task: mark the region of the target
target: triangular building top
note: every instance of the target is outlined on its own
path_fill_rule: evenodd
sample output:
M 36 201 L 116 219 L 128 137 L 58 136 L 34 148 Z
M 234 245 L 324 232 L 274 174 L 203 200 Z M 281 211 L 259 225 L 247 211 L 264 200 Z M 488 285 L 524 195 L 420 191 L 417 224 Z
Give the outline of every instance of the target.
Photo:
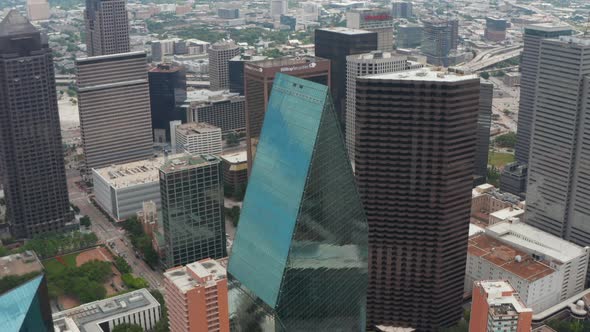
M 29 20 L 18 11 L 14 9 L 10 11 L 0 23 L 0 36 L 7 36 L 27 34 L 34 33 L 38 33 L 39 31 Z

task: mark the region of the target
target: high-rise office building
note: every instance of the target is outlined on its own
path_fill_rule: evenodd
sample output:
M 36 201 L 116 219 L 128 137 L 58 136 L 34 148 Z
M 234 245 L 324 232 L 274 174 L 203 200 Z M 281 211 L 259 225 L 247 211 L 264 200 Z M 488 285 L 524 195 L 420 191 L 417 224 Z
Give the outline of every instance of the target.
M 458 44 L 458 20 L 454 19 L 449 20 L 432 19 L 428 20 L 423 20 L 423 26 L 422 53 L 427 56 L 428 63 L 437 66 L 450 66 L 454 65 L 456 61 L 454 56 L 451 55 L 452 52 L 457 50 Z
M 469 324 L 469 331 L 506 331 L 527 332 L 531 331 L 533 310 L 526 307 L 515 290 L 507 281 L 499 280 L 497 281 L 488 280 L 475 282 L 473 290 L 471 313 Z
M 159 64 L 157 67 L 153 68 L 148 72 L 152 130 L 161 129 L 166 131 L 166 141 L 170 141 L 170 121 L 180 120 L 186 123 L 186 111 L 181 106 L 187 98 L 186 85 L 186 72 L 183 67 L 166 64 Z
M 288 10 L 288 1 L 286 0 L 270 0 L 270 13 L 271 17 L 276 18 L 280 17 L 282 15 L 286 15 Z
M 199 123 L 195 122 L 180 125 L 175 128 L 176 132 L 175 136 L 177 149 L 181 149 L 188 153 L 196 155 L 210 154 L 211 155 L 219 155 L 222 151 L 222 132 L 220 128 L 204 122 Z
M 418 24 L 410 24 L 400 25 L 397 28 L 396 48 L 399 49 L 416 48 L 420 46 L 422 42 L 422 35 L 423 27 Z
M 186 110 L 188 122 L 205 122 L 220 128 L 223 134 L 239 131 L 243 131 L 246 129 L 245 114 L 245 97 L 234 93 L 227 93 L 226 91 L 215 95 L 203 98 L 200 96 L 195 97 L 190 92 L 187 99 L 183 106 Z
M 528 164 L 532 126 L 535 110 L 534 111 L 535 97 L 535 87 L 538 80 L 539 60 L 540 44 L 543 39 L 571 35 L 573 31 L 569 26 L 558 26 L 550 24 L 535 25 L 527 26 L 524 32 L 524 45 L 520 67 L 521 71 L 521 84 L 519 105 L 518 120 L 517 137 L 515 149 L 515 156 L 517 161 L 522 164 Z
M 50 16 L 50 8 L 49 4 L 47 0 L 27 0 L 26 5 L 27 15 L 29 19 L 33 21 L 40 20 L 47 20 Z
M 0 327 L 0 331 L 24 331 L 53 332 L 54 328 L 52 318 L 46 279 L 43 275 L 40 275 L 0 295 Z
M 524 199 L 526 195 L 526 189 L 528 173 L 528 164 L 522 164 L 516 161 L 505 165 L 502 171 L 500 178 L 500 188 L 502 191 L 516 195 Z
M 343 130 L 345 126 L 346 96 L 346 56 L 365 53 L 378 49 L 378 33 L 370 31 L 337 27 L 333 28 L 324 28 L 315 30 L 315 55 L 330 60 L 331 64 L 331 79 L 330 88 L 335 110 Z
M 470 213 L 473 166 L 475 160 L 477 123 L 479 110 L 480 80 L 476 75 L 462 75 L 424 68 L 417 70 L 360 77 L 357 81 L 355 172 L 357 182 L 369 224 L 369 287 L 367 297 L 367 319 L 369 326 L 380 325 L 410 326 L 419 330 L 430 331 L 455 324 L 462 316 L 462 299 Z
M 228 291 L 226 269 L 219 261 L 208 258 L 199 261 L 169 269 L 164 273 L 165 295 L 168 308 L 169 326 L 171 332 L 229 332 Z
M 268 57 L 256 55 L 252 56 L 243 54 L 235 57 L 230 60 L 228 65 L 229 75 L 229 88 L 230 92 L 239 94 L 244 96 L 244 65 L 248 62 L 264 60 Z
M 229 89 L 229 71 L 228 64 L 231 59 L 240 54 L 240 48 L 231 40 L 229 41 L 224 41 L 215 43 L 208 49 L 209 61 L 209 68 L 210 90 L 222 90 Z
M 13 238 L 30 238 L 37 234 L 62 231 L 66 222 L 73 220 L 73 215 L 70 211 L 63 154 L 52 53 L 46 40 L 30 22 L 15 10 L 11 10 L 0 23 L 0 176 L 3 182 L 7 208 L 7 216 Z
M 539 60 L 530 149 L 529 169 L 526 200 L 527 204 L 525 221 L 552 234 L 556 235 L 583 246 L 590 245 L 590 176 L 588 171 L 590 167 L 590 122 L 589 118 L 590 104 L 590 38 L 561 36 L 557 39 L 545 39 L 541 41 L 539 49 Z
M 346 96 L 347 100 L 346 105 L 346 125 L 345 130 L 346 144 L 349 158 L 354 166 L 355 132 L 356 106 L 356 81 L 358 77 L 374 74 L 388 73 L 420 68 L 424 66 L 418 62 L 409 61 L 407 56 L 395 54 L 391 52 L 373 51 L 369 53 L 347 56 L 347 69 Z
M 86 29 L 86 38 L 87 52 L 88 56 L 96 56 L 123 53 L 130 51 L 129 27 L 128 17 L 125 0 L 86 0 L 86 8 L 84 12 L 84 17 Z
M 250 62 L 244 65 L 245 74 L 244 74 L 246 105 L 246 120 L 248 163 L 248 169 L 251 171 L 261 130 L 267 108 L 271 90 L 276 73 L 285 73 L 321 84 L 330 85 L 330 61 L 321 58 L 309 56 L 302 57 L 281 57 L 281 58 Z
M 395 1 L 393 2 L 392 3 L 392 14 L 393 18 L 399 19 L 400 18 L 409 18 L 413 16 L 413 9 L 412 2 L 406 1 Z
M 505 40 L 506 37 L 507 21 L 508 20 L 495 17 L 486 17 L 486 27 L 484 33 L 484 38 L 491 41 L 497 41 L 497 42 Z
M 179 157 L 172 158 L 160 168 L 160 178 L 162 217 L 166 247 L 166 266 L 171 267 L 187 264 L 207 258 L 219 259 L 227 256 L 223 196 L 223 186 L 221 162 L 218 158 L 209 155 L 197 156 L 186 155 Z
M 152 156 L 152 147 L 153 143 L 149 91 L 146 56 L 143 51 L 76 59 L 78 98 L 82 141 L 85 154 L 85 167 L 88 174 L 95 168 L 146 159 Z
M 278 74 L 274 81 L 267 114 L 264 121 L 257 157 L 250 178 L 228 268 L 229 273 L 235 281 L 236 300 L 230 304 L 231 319 L 234 331 L 258 331 L 262 324 L 266 330 L 286 331 L 364 331 L 367 276 L 367 223 L 354 182 L 354 177 L 347 157 L 344 139 L 331 104 L 328 87 L 304 79 Z
M 493 91 L 493 84 L 488 82 L 482 82 L 480 92 L 480 99 L 479 114 L 477 124 L 476 150 L 474 172 L 474 186 L 480 185 L 486 183 L 489 147 L 490 141 L 491 117 L 492 113 Z
M 393 49 L 393 21 L 390 10 L 380 9 L 374 9 L 364 8 L 362 9 L 355 9 L 346 13 L 346 23 L 348 28 L 359 29 L 376 32 L 378 36 L 377 45 L 377 50 L 390 51 Z
M 237 8 L 218 8 L 217 10 L 217 14 L 219 18 L 228 19 L 235 19 L 239 18 L 239 9 Z

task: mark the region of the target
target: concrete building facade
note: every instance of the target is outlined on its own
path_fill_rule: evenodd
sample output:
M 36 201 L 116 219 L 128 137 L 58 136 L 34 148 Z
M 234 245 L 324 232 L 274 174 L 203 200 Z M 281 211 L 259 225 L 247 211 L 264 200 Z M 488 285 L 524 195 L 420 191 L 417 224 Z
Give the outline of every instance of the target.
M 164 273 L 165 281 L 165 296 L 168 307 L 169 326 L 171 332 L 229 332 L 228 290 L 226 270 L 227 259 L 222 259 L 218 261 L 208 258 L 199 261 L 169 269 Z
M 92 168 L 99 168 L 111 165 L 147 159 L 152 156 L 152 147 L 153 143 L 146 55 L 143 51 L 76 59 L 77 75 L 78 101 L 80 117 L 80 126 L 85 156 L 85 164 L 86 172 L 90 175 Z
M 474 185 L 479 185 L 486 182 L 487 174 L 488 158 L 490 139 L 491 119 L 492 113 L 493 91 L 493 84 L 488 82 L 482 82 L 480 92 L 480 110 L 478 118 L 478 123 L 476 145 L 477 143 L 474 171 Z
M 371 9 L 368 8 L 364 9 L 357 9 L 346 12 L 346 23 L 348 28 L 355 29 L 360 29 L 375 32 L 377 33 L 377 49 L 383 51 L 391 51 L 393 48 L 393 20 L 390 11 L 385 9 Z
M 27 15 L 30 20 L 34 21 L 41 20 L 45 20 L 49 19 L 50 15 L 50 8 L 49 4 L 47 0 L 27 0 L 26 5 Z
M 244 193 L 248 179 L 248 174 L 247 151 L 240 151 L 235 153 L 229 153 L 219 156 L 222 160 L 223 174 L 225 190 L 237 196 Z
M 369 223 L 369 288 L 367 296 L 367 324 L 372 325 L 412 326 L 418 330 L 432 330 L 456 324 L 462 315 L 463 282 L 467 247 L 472 181 L 480 92 L 480 79 L 475 75 L 461 75 L 429 68 L 409 71 L 360 77 L 357 81 L 357 102 L 355 166 L 356 180 Z
M 181 149 L 185 152 L 196 155 L 208 154 L 213 155 L 219 155 L 222 151 L 222 132 L 220 128 L 204 122 L 190 122 L 192 123 L 183 124 L 176 127 L 176 143 L 177 149 Z
M 455 64 L 455 61 L 450 54 L 454 51 L 457 51 L 458 43 L 458 31 L 459 21 L 455 19 L 446 20 L 434 19 L 423 20 L 423 30 L 421 48 L 423 54 L 427 56 L 428 63 L 437 66 L 451 66 Z
M 234 93 L 223 92 L 223 93 L 203 98 L 199 97 L 194 97 L 190 92 L 184 105 L 186 113 L 187 122 L 204 122 L 220 128 L 223 134 L 233 132 L 246 130 L 246 114 L 245 107 L 246 101 L 245 97 Z
M 215 43 L 208 49 L 209 61 L 209 68 L 210 90 L 224 90 L 229 89 L 229 68 L 228 64 L 231 59 L 240 54 L 240 48 L 232 40 Z
M 413 17 L 413 7 L 412 2 L 408 1 L 393 1 L 392 4 L 392 14 L 393 18 L 397 19 L 402 18 L 409 18 Z
M 125 0 L 86 0 L 86 7 L 84 12 L 84 16 L 86 31 L 86 37 L 87 53 L 89 57 L 96 56 L 123 53 L 130 51 L 129 27 L 128 17 Z
M 52 51 L 37 29 L 24 17 L 15 10 L 11 10 L 0 23 L 0 179 L 3 185 L 7 209 L 6 214 L 12 236 L 16 238 L 30 238 L 36 235 L 51 232 L 62 232 L 67 223 L 73 220 L 73 214 L 70 210 L 65 169 L 53 63 Z

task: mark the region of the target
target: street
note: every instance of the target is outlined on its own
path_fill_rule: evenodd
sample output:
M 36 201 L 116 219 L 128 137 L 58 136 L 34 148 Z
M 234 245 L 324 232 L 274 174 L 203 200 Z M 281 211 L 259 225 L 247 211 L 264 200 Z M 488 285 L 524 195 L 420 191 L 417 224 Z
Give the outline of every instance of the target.
M 151 288 L 158 289 L 163 292 L 163 276 L 161 271 L 154 271 L 142 260 L 136 258 L 130 240 L 125 236 L 125 232 L 111 223 L 91 202 L 87 194 L 79 188 L 75 183 L 81 179 L 77 170 L 68 170 L 67 174 L 69 198 L 71 202 L 80 208 L 80 214 L 89 216 L 92 222 L 91 229 L 97 235 L 99 242 L 106 244 L 111 241 L 116 245 L 111 250 L 125 255 L 125 258 L 132 269 L 134 274 L 145 279 L 149 284 Z

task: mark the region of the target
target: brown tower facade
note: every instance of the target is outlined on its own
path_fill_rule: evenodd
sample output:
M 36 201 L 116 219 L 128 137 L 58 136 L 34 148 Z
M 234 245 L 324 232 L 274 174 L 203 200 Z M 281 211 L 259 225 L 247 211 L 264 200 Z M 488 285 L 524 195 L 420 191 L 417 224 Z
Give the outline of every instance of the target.
M 125 0 L 86 0 L 86 8 L 84 14 L 86 29 L 86 38 L 87 52 L 88 56 L 97 56 L 130 52 L 129 25 Z
M 472 75 L 461 76 L 431 69 L 419 69 L 410 71 L 361 77 L 357 82 L 355 169 L 359 190 L 367 215 L 369 226 L 369 286 L 367 296 L 367 322 L 369 326 L 382 324 L 413 327 L 420 331 L 435 331 L 439 328 L 455 324 L 461 318 L 464 275 L 467 245 L 480 87 L 479 77 Z

